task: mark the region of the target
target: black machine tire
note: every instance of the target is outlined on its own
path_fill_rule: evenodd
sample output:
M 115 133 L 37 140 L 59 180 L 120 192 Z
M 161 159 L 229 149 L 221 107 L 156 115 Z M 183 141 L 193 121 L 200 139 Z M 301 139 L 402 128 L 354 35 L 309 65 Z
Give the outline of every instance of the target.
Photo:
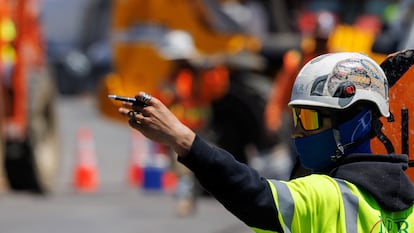
M 58 168 L 59 160 L 58 154 L 59 150 L 58 144 L 57 125 L 55 113 L 55 88 L 54 83 L 47 69 L 45 69 L 28 72 L 27 80 L 28 86 L 28 131 L 26 140 L 19 142 L 7 140 L 6 145 L 5 167 L 10 188 L 14 190 L 22 190 L 42 194 L 53 192 L 56 182 L 56 173 Z

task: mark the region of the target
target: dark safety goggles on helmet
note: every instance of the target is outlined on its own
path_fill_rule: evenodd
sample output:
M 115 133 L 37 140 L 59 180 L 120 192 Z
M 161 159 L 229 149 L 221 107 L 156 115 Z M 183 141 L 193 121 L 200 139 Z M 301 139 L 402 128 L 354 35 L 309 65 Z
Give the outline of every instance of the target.
M 309 130 L 307 131 L 320 129 L 322 126 L 322 122 L 323 118 L 321 114 L 318 111 L 309 109 L 300 108 L 294 107 L 296 108 L 292 108 L 293 114 L 293 120 L 295 128 L 300 120 L 301 125 L 304 130 Z

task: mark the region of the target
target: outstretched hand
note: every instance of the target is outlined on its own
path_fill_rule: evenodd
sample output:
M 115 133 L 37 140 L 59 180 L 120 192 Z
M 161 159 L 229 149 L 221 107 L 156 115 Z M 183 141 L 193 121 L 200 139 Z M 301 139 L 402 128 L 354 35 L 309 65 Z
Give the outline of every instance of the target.
M 179 156 L 185 156 L 190 149 L 195 137 L 195 133 L 181 122 L 177 118 L 160 100 L 143 92 L 139 92 L 135 97 L 138 100 L 146 104 L 141 105 L 124 102 L 122 107 L 117 110 L 125 117 L 129 119 L 129 125 L 143 134 L 147 138 L 156 142 L 170 146 L 174 149 Z

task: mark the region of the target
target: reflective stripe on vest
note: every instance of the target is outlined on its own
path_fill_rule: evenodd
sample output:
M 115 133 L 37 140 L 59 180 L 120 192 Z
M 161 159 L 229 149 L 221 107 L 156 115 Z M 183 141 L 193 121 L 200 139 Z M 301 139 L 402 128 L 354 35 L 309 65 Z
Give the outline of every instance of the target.
M 345 215 L 346 233 L 357 233 L 358 229 L 357 224 L 358 214 L 358 210 L 359 202 L 357 197 L 352 193 L 347 185 L 344 180 L 334 178 L 339 187 L 342 197 L 344 208 Z M 279 207 L 278 212 L 279 210 L 281 214 L 284 222 L 284 233 L 291 233 L 291 228 L 294 212 L 294 201 L 288 187 L 285 183 L 275 180 L 270 180 L 275 187 L 277 191 L 278 200 L 277 201 Z
M 335 182 L 336 181 L 340 189 L 342 196 L 343 203 L 345 212 L 346 228 L 346 232 L 349 233 L 355 233 L 359 230 L 357 228 L 358 210 L 359 202 L 357 197 L 351 192 L 348 186 L 345 182 L 344 180 L 334 178 Z
M 289 189 L 286 184 L 276 180 L 270 180 L 274 185 L 277 191 L 278 197 L 277 204 L 278 202 L 279 206 L 278 210 L 281 214 L 284 222 L 284 232 L 286 233 L 290 233 L 291 231 L 291 227 L 294 211 L 294 202 L 291 194 Z

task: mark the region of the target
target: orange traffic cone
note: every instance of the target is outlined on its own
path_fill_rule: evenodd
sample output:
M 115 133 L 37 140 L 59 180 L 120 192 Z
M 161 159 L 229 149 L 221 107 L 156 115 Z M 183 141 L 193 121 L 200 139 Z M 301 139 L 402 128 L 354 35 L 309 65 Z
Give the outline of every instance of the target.
M 95 147 L 92 133 L 89 128 L 82 128 L 78 130 L 77 137 L 77 152 L 76 165 L 74 169 L 73 185 L 76 190 L 82 192 L 93 192 L 97 190 L 98 186 L 98 173 L 96 163 Z
M 149 153 L 149 143 L 147 139 L 139 132 L 135 130 L 131 130 L 130 151 L 130 156 L 128 168 L 128 181 L 129 185 L 134 187 L 142 185 L 144 178 L 144 166 L 146 162 Z

